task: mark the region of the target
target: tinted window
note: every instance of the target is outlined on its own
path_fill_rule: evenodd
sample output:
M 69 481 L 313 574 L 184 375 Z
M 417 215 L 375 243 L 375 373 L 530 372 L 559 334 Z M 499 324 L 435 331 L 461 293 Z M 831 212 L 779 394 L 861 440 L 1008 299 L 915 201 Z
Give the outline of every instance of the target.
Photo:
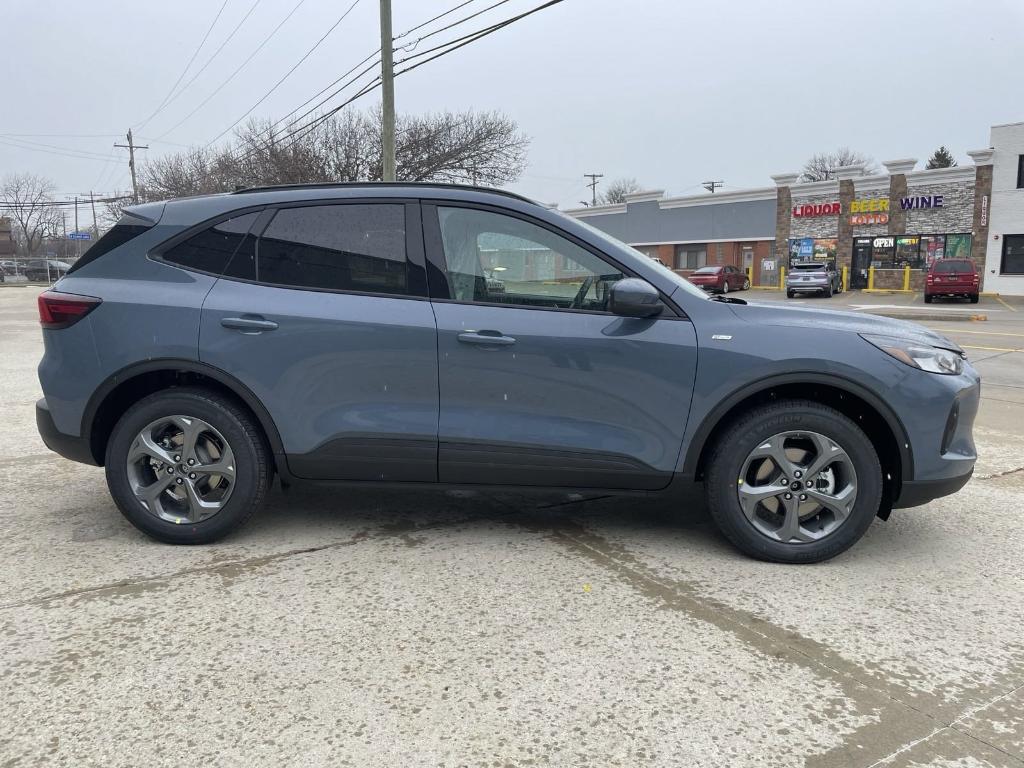
M 405 246 L 405 212 L 402 204 L 352 204 L 280 209 L 260 239 L 258 279 L 262 282 L 289 286 L 405 295 L 409 293 Z
M 1024 235 L 1019 234 L 1015 235 L 1005 235 L 1003 239 L 1003 249 L 1001 271 L 1004 274 L 1024 274 Z
M 93 261 L 112 250 L 123 245 L 138 236 L 149 230 L 151 226 L 134 223 L 118 223 L 109 230 L 86 251 L 68 271 L 72 272 Z M 137 222 L 137 219 L 131 219 L 132 222 Z
M 695 274 L 715 274 L 719 273 L 720 269 L 719 267 L 703 267 L 696 270 Z
M 210 227 L 171 248 L 161 255 L 164 260 L 180 266 L 217 274 L 255 280 L 254 249 L 254 239 L 247 234 L 260 213 L 254 212 L 231 218 Z
M 585 249 L 547 229 L 515 217 L 476 209 L 438 208 L 450 295 L 454 300 L 566 309 L 606 310 L 609 285 L 623 277 L 621 271 Z
M 974 272 L 974 266 L 972 262 L 960 260 L 948 260 L 945 259 L 937 261 L 934 265 L 934 272 L 939 273 L 970 272 Z

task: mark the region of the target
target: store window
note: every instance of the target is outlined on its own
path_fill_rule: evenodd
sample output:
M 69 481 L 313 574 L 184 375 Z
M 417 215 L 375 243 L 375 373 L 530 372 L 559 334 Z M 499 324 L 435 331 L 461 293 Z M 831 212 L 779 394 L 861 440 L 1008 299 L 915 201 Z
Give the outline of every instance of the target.
M 945 258 L 954 258 L 969 259 L 971 256 L 971 248 L 972 236 L 969 234 L 951 234 L 946 236 Z
M 706 247 L 702 245 L 679 245 L 676 250 L 675 259 L 675 269 L 693 270 L 703 267 L 707 265 L 707 254 Z
M 920 237 L 920 252 L 924 267 L 928 268 L 937 260 L 944 258 L 945 250 L 945 235 L 924 235 Z
M 894 268 L 895 237 L 875 237 L 871 243 L 871 266 L 877 269 L 889 269 Z
M 909 267 L 916 269 L 922 267 L 922 262 L 919 251 L 920 237 L 916 236 L 904 236 L 896 238 L 895 244 L 894 267 L 899 268 Z
M 1024 234 L 1018 234 L 1016 235 L 1005 235 L 1003 238 L 1003 244 L 1001 270 L 1001 274 L 1018 275 L 1024 275 Z
M 797 264 L 810 263 L 835 262 L 838 248 L 838 241 L 834 238 L 795 238 L 790 240 L 790 246 L 789 263 L 791 267 Z

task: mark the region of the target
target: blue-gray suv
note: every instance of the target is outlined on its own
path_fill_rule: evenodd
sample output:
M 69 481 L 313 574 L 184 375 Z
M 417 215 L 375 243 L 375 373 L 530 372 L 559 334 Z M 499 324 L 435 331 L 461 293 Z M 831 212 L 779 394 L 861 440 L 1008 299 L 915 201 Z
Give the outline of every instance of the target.
M 38 302 L 46 349 L 38 371 L 45 397 L 37 405 L 38 429 L 49 448 L 71 459 L 104 467 L 112 498 L 131 523 L 162 542 L 213 542 L 241 524 L 259 507 L 274 479 L 413 487 L 527 487 L 579 492 L 672 494 L 684 508 L 702 485 L 711 514 L 725 536 L 752 557 L 784 562 L 819 562 L 850 548 L 876 518 L 959 490 L 971 476 L 976 458 L 972 435 L 981 382 L 956 343 L 921 326 L 875 317 L 711 297 L 665 267 L 583 223 L 511 194 L 469 187 L 403 184 L 357 184 L 266 188 L 135 206 Z

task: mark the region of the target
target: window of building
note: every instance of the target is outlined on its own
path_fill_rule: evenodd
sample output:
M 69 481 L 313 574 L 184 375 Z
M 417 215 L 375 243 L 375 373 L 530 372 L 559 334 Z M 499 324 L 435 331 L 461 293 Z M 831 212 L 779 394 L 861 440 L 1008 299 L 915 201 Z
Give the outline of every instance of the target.
M 504 304 L 533 307 L 602 311 L 606 309 L 610 285 L 624 276 L 620 270 L 582 247 L 540 226 L 515 217 L 476 209 L 440 207 L 438 213 L 451 297 L 459 301 Z
M 408 293 L 408 283 L 405 242 L 405 215 L 403 206 L 398 204 L 338 204 L 282 209 L 278 211 L 260 239 L 258 259 L 258 278 L 261 282 L 294 287 L 403 295 Z
M 254 249 L 254 238 L 247 236 L 259 213 L 255 212 L 231 218 L 214 225 L 176 245 L 162 254 L 161 259 L 186 268 L 194 269 L 218 275 L 226 275 L 247 279 L 255 279 Z
M 675 269 L 695 270 L 707 265 L 707 253 L 705 245 L 696 245 L 689 244 L 677 246 L 675 257 Z
M 922 267 L 922 261 L 920 255 L 920 237 L 916 236 L 903 236 L 895 238 L 895 243 L 894 268 L 903 268 L 908 266 L 914 269 Z
M 1024 234 L 1003 235 L 1003 243 L 1001 267 L 1001 274 L 1017 275 L 1024 274 Z
M 971 259 L 971 252 L 972 236 L 969 234 L 950 234 L 946 236 L 946 242 L 944 258 L 952 258 Z
M 1018 189 L 1024 188 L 1024 154 L 1019 155 L 1018 162 L 1017 187 Z
M 920 237 L 920 254 L 925 268 L 930 267 L 933 262 L 943 259 L 945 254 L 945 235 L 924 235 Z

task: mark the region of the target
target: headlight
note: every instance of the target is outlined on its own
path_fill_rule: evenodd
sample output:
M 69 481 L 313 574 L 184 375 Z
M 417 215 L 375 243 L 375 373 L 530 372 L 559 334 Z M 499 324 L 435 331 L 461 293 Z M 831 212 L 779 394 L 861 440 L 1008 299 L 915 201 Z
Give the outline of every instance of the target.
M 862 335 L 865 340 L 895 358 L 906 364 L 924 371 L 948 375 L 957 375 L 963 372 L 963 356 L 955 352 L 910 340 L 884 336 Z

